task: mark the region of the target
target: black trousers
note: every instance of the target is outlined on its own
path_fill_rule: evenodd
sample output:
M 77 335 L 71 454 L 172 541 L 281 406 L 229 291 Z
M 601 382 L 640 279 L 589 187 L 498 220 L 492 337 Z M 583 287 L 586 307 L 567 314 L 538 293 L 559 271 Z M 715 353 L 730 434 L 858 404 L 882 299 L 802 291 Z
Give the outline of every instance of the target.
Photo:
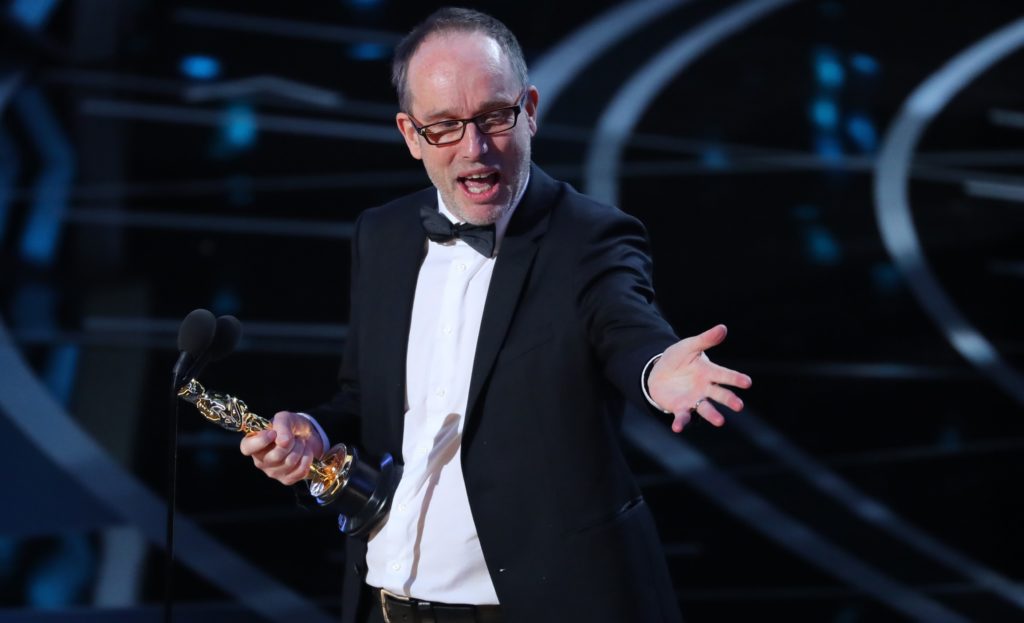
M 369 610 L 364 620 L 364 623 L 385 623 L 383 616 L 382 609 L 378 601 Z

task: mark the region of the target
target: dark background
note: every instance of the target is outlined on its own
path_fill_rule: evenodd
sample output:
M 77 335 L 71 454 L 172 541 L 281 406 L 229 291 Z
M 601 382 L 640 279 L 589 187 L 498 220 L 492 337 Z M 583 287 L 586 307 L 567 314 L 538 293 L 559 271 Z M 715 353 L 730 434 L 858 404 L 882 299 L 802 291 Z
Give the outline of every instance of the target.
M 1019 2 L 823 1 L 553 2 L 475 2 L 518 33 L 540 93 L 541 121 L 533 158 L 550 173 L 643 219 L 653 240 L 660 305 L 682 336 L 725 322 L 731 335 L 711 357 L 754 376 L 745 411 L 720 430 L 699 423 L 672 437 L 667 422 L 628 417 L 623 440 L 659 524 L 681 606 L 689 621 L 1011 621 L 1024 619 L 1021 477 L 1024 472 L 1024 333 L 1020 324 L 1024 285 L 1024 29 Z M 239 316 L 247 331 L 239 352 L 204 375 L 207 386 L 240 395 L 258 413 L 313 406 L 330 394 L 346 327 L 350 225 L 360 211 L 429 183 L 394 131 L 388 64 L 393 43 L 438 4 L 364 0 L 241 1 L 6 0 L 0 4 L 0 420 L 4 481 L 0 519 L 0 619 L 21 621 L 156 621 L 160 618 L 168 430 L 167 386 L 179 321 L 196 306 Z M 178 474 L 177 616 L 182 620 L 328 620 L 339 611 L 343 545 L 332 516 L 300 510 L 291 492 L 261 476 L 237 451 L 238 436 L 207 424 L 191 408 L 182 411 Z M 660 83 L 643 90 L 663 60 Z

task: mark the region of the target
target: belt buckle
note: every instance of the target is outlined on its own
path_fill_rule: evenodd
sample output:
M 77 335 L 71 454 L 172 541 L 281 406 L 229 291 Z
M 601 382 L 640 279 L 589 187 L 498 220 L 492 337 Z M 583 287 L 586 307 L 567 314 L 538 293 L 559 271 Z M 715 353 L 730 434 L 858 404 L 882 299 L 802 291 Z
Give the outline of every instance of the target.
M 411 603 L 411 599 L 405 596 L 396 594 L 383 588 L 379 588 L 380 602 L 385 623 L 391 623 L 389 612 L 387 606 L 387 598 L 390 597 L 402 602 Z

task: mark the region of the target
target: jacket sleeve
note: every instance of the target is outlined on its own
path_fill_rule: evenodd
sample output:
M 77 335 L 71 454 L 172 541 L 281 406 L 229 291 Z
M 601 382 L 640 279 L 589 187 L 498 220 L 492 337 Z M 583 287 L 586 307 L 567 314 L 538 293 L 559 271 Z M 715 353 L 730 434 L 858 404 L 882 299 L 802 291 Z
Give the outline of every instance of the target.
M 316 407 L 305 411 L 316 419 L 324 429 L 332 443 L 357 444 L 360 438 L 360 389 L 358 379 L 358 331 L 360 302 L 364 293 L 360 285 L 359 258 L 361 216 L 356 222 L 351 243 L 351 288 L 349 320 L 342 360 L 338 376 L 338 389 L 330 400 Z
M 676 334 L 657 308 L 652 281 L 652 264 L 646 230 L 638 220 L 614 208 L 604 208 L 600 219 L 589 229 L 581 251 L 575 286 L 578 307 L 590 344 L 607 377 L 630 403 L 646 411 L 656 411 L 642 394 L 643 369 L 650 359 L 678 340 Z

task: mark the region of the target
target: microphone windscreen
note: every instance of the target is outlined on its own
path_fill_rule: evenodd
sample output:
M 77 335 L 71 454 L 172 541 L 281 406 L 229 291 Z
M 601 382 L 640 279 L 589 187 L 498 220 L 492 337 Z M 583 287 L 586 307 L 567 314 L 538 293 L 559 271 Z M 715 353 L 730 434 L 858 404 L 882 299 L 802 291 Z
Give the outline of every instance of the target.
M 180 325 L 177 342 L 179 351 L 184 351 L 195 357 L 202 355 L 205 350 L 210 347 L 217 329 L 217 322 L 215 317 L 209 310 L 199 308 L 194 310 L 188 314 Z
M 235 317 L 231 315 L 226 315 L 216 318 L 216 333 L 210 346 L 209 361 L 216 361 L 221 359 L 232 353 L 235 349 L 242 335 L 242 329 L 240 321 Z

